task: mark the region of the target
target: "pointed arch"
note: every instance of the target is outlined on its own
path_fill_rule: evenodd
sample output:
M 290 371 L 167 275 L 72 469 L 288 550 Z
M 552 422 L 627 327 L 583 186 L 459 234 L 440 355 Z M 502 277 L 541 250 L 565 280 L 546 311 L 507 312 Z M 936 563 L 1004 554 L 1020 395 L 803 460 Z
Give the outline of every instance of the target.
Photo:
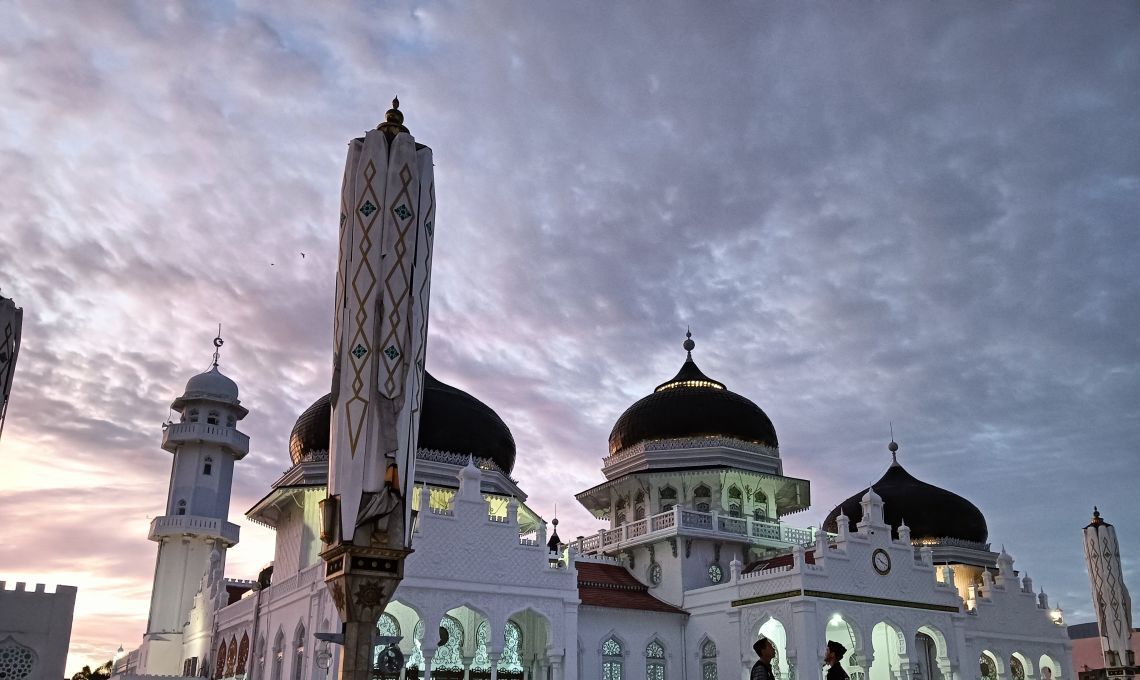
M 244 632 L 240 641 L 237 652 L 237 661 L 235 667 L 235 675 L 240 676 L 245 676 L 247 669 L 247 663 L 249 655 L 249 647 L 250 643 L 248 633 Z
M 235 674 L 235 669 L 237 660 L 238 644 L 235 636 L 231 634 L 226 656 L 226 660 L 225 677 L 233 677 Z
M 292 680 L 302 680 L 304 677 L 304 672 L 306 645 L 306 628 L 303 620 L 299 620 L 294 633 L 293 642 L 294 649 L 293 654 Z
M 1009 664 L 1010 668 L 1010 675 L 1013 680 L 1024 680 L 1032 677 L 1036 675 L 1033 664 L 1028 656 L 1018 651 L 1014 651 L 1010 656 Z
M 646 680 L 666 680 L 666 649 L 664 644 L 658 635 L 654 634 L 644 649 L 645 663 Z
M 602 669 L 601 680 L 624 680 L 624 660 L 628 648 L 624 641 L 612 630 L 602 637 L 599 648 L 599 655 L 602 661 Z
M 224 677 L 225 667 L 226 662 L 227 644 L 224 638 L 219 644 L 217 651 L 214 678 L 219 679 Z
M 700 662 L 701 676 L 701 680 L 718 680 L 718 674 L 717 659 L 718 651 L 715 642 L 706 634 L 699 640 L 697 648 Z
M 283 676 L 284 657 L 285 645 L 285 639 L 283 627 L 279 625 L 275 637 L 272 651 L 271 676 L 271 680 L 281 680 Z

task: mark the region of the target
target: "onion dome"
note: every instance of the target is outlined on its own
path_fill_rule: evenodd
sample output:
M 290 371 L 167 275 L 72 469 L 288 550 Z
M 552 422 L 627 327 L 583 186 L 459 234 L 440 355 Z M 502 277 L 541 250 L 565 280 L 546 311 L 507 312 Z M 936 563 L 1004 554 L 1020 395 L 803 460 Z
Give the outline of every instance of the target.
M 915 478 L 896 461 L 892 461 L 885 474 L 868 489 L 861 490 L 844 501 L 829 513 L 822 526 L 825 531 L 837 533 L 837 517 L 842 514 L 848 518 L 850 531 L 856 531 L 856 525 L 862 518 L 862 506 L 860 501 L 864 494 L 872 493 L 882 498 L 885 522 L 894 528 L 904 522 L 909 527 L 912 543 L 937 544 L 944 539 L 955 539 L 984 544 L 988 538 L 988 527 L 982 512 L 970 501 L 954 493 Z M 893 456 L 898 447 L 896 443 L 891 450 Z
M 424 390 L 419 430 L 418 448 L 441 451 L 490 459 L 508 475 L 512 471 L 516 456 L 516 448 L 510 430 L 497 413 L 485 404 L 467 393 L 439 381 L 425 371 Z M 310 452 L 328 452 L 330 444 L 329 440 L 331 417 L 331 393 L 315 401 L 297 420 L 290 437 L 289 448 L 292 461 L 295 465 Z
M 194 376 L 187 382 L 182 399 L 205 398 L 234 402 L 238 401 L 239 390 L 235 382 L 220 372 L 215 364 L 206 372 Z
M 705 375 L 693 361 L 691 352 L 695 345 L 687 331 L 683 346 L 687 353 L 686 359 L 676 376 L 656 387 L 653 393 L 634 403 L 617 419 L 609 438 L 610 454 L 646 441 L 698 437 L 724 437 L 778 448 L 778 439 L 772 422 L 764 412 L 750 400 L 727 389 L 724 384 Z

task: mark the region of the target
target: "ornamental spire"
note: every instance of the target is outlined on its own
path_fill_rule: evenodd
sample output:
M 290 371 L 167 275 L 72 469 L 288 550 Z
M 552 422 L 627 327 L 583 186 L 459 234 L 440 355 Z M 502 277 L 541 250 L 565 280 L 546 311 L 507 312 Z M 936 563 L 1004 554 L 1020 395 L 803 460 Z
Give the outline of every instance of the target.
M 377 126 L 377 129 L 392 136 L 400 132 L 409 133 L 408 128 L 403 125 L 404 119 L 403 113 L 399 109 L 399 102 L 398 97 L 394 97 L 392 101 L 392 107 L 386 112 L 384 121 Z

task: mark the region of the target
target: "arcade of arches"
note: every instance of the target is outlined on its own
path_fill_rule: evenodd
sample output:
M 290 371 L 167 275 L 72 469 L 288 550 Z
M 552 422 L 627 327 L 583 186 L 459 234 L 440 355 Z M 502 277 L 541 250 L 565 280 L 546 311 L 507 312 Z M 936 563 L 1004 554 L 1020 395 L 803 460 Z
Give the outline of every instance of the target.
M 825 632 L 819 643 L 821 660 L 827 640 L 834 640 L 844 645 L 848 651 L 841 664 L 852 680 L 953 680 L 956 675 L 952 672 L 945 636 L 937 627 L 921 625 L 908 636 L 890 621 L 880 621 L 873 626 L 869 638 L 859 626 L 839 613 L 833 613 L 827 621 Z M 1047 654 L 1034 661 L 1018 650 L 1001 656 L 987 649 L 980 653 L 978 679 L 983 680 L 1061 680 L 1062 673 L 1059 664 Z M 773 640 L 777 653 L 771 665 L 778 680 L 794 680 L 797 674 L 788 656 L 788 637 L 784 625 L 777 618 L 768 618 L 755 632 L 756 638 L 765 637 Z M 962 669 L 958 677 L 970 678 L 972 669 Z
M 492 630 L 491 622 L 480 612 L 465 605 L 452 609 L 435 625 L 428 626 L 418 612 L 400 601 L 392 601 L 377 623 L 379 635 L 401 637 L 399 647 L 405 661 L 403 669 L 398 673 L 376 675 L 387 680 L 416 680 L 430 678 L 441 680 L 545 680 L 550 663 L 547 657 L 549 641 L 549 624 L 543 616 L 531 610 L 516 613 L 509 618 L 502 630 Z

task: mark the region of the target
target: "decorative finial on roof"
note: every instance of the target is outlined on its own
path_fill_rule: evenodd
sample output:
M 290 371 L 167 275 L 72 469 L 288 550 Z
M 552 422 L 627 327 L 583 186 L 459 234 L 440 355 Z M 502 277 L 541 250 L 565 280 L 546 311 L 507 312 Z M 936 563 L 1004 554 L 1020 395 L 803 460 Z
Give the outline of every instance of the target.
M 399 109 L 399 102 L 398 97 L 394 97 L 392 101 L 392 108 L 387 111 L 385 115 L 385 120 L 377 126 L 378 130 L 394 135 L 400 132 L 410 132 L 403 124 L 404 118 L 403 114 Z
M 220 355 L 220 348 L 223 346 L 224 342 L 221 336 L 221 325 L 219 322 L 218 330 L 218 334 L 213 341 L 215 349 L 213 356 L 212 368 L 217 369 Z
M 683 347 L 688 354 L 688 359 L 691 359 L 691 352 L 695 347 L 695 343 L 692 339 L 691 329 L 687 325 L 686 335 L 686 339 L 683 343 Z
M 889 450 L 892 456 L 892 466 L 898 465 L 897 461 L 897 457 L 898 445 L 895 441 L 893 435 L 893 422 L 890 424 L 891 440 L 888 446 L 888 450 Z
M 1104 520 L 1102 519 L 1097 506 L 1094 506 L 1094 511 L 1092 520 L 1089 526 L 1097 526 L 1105 524 Z

